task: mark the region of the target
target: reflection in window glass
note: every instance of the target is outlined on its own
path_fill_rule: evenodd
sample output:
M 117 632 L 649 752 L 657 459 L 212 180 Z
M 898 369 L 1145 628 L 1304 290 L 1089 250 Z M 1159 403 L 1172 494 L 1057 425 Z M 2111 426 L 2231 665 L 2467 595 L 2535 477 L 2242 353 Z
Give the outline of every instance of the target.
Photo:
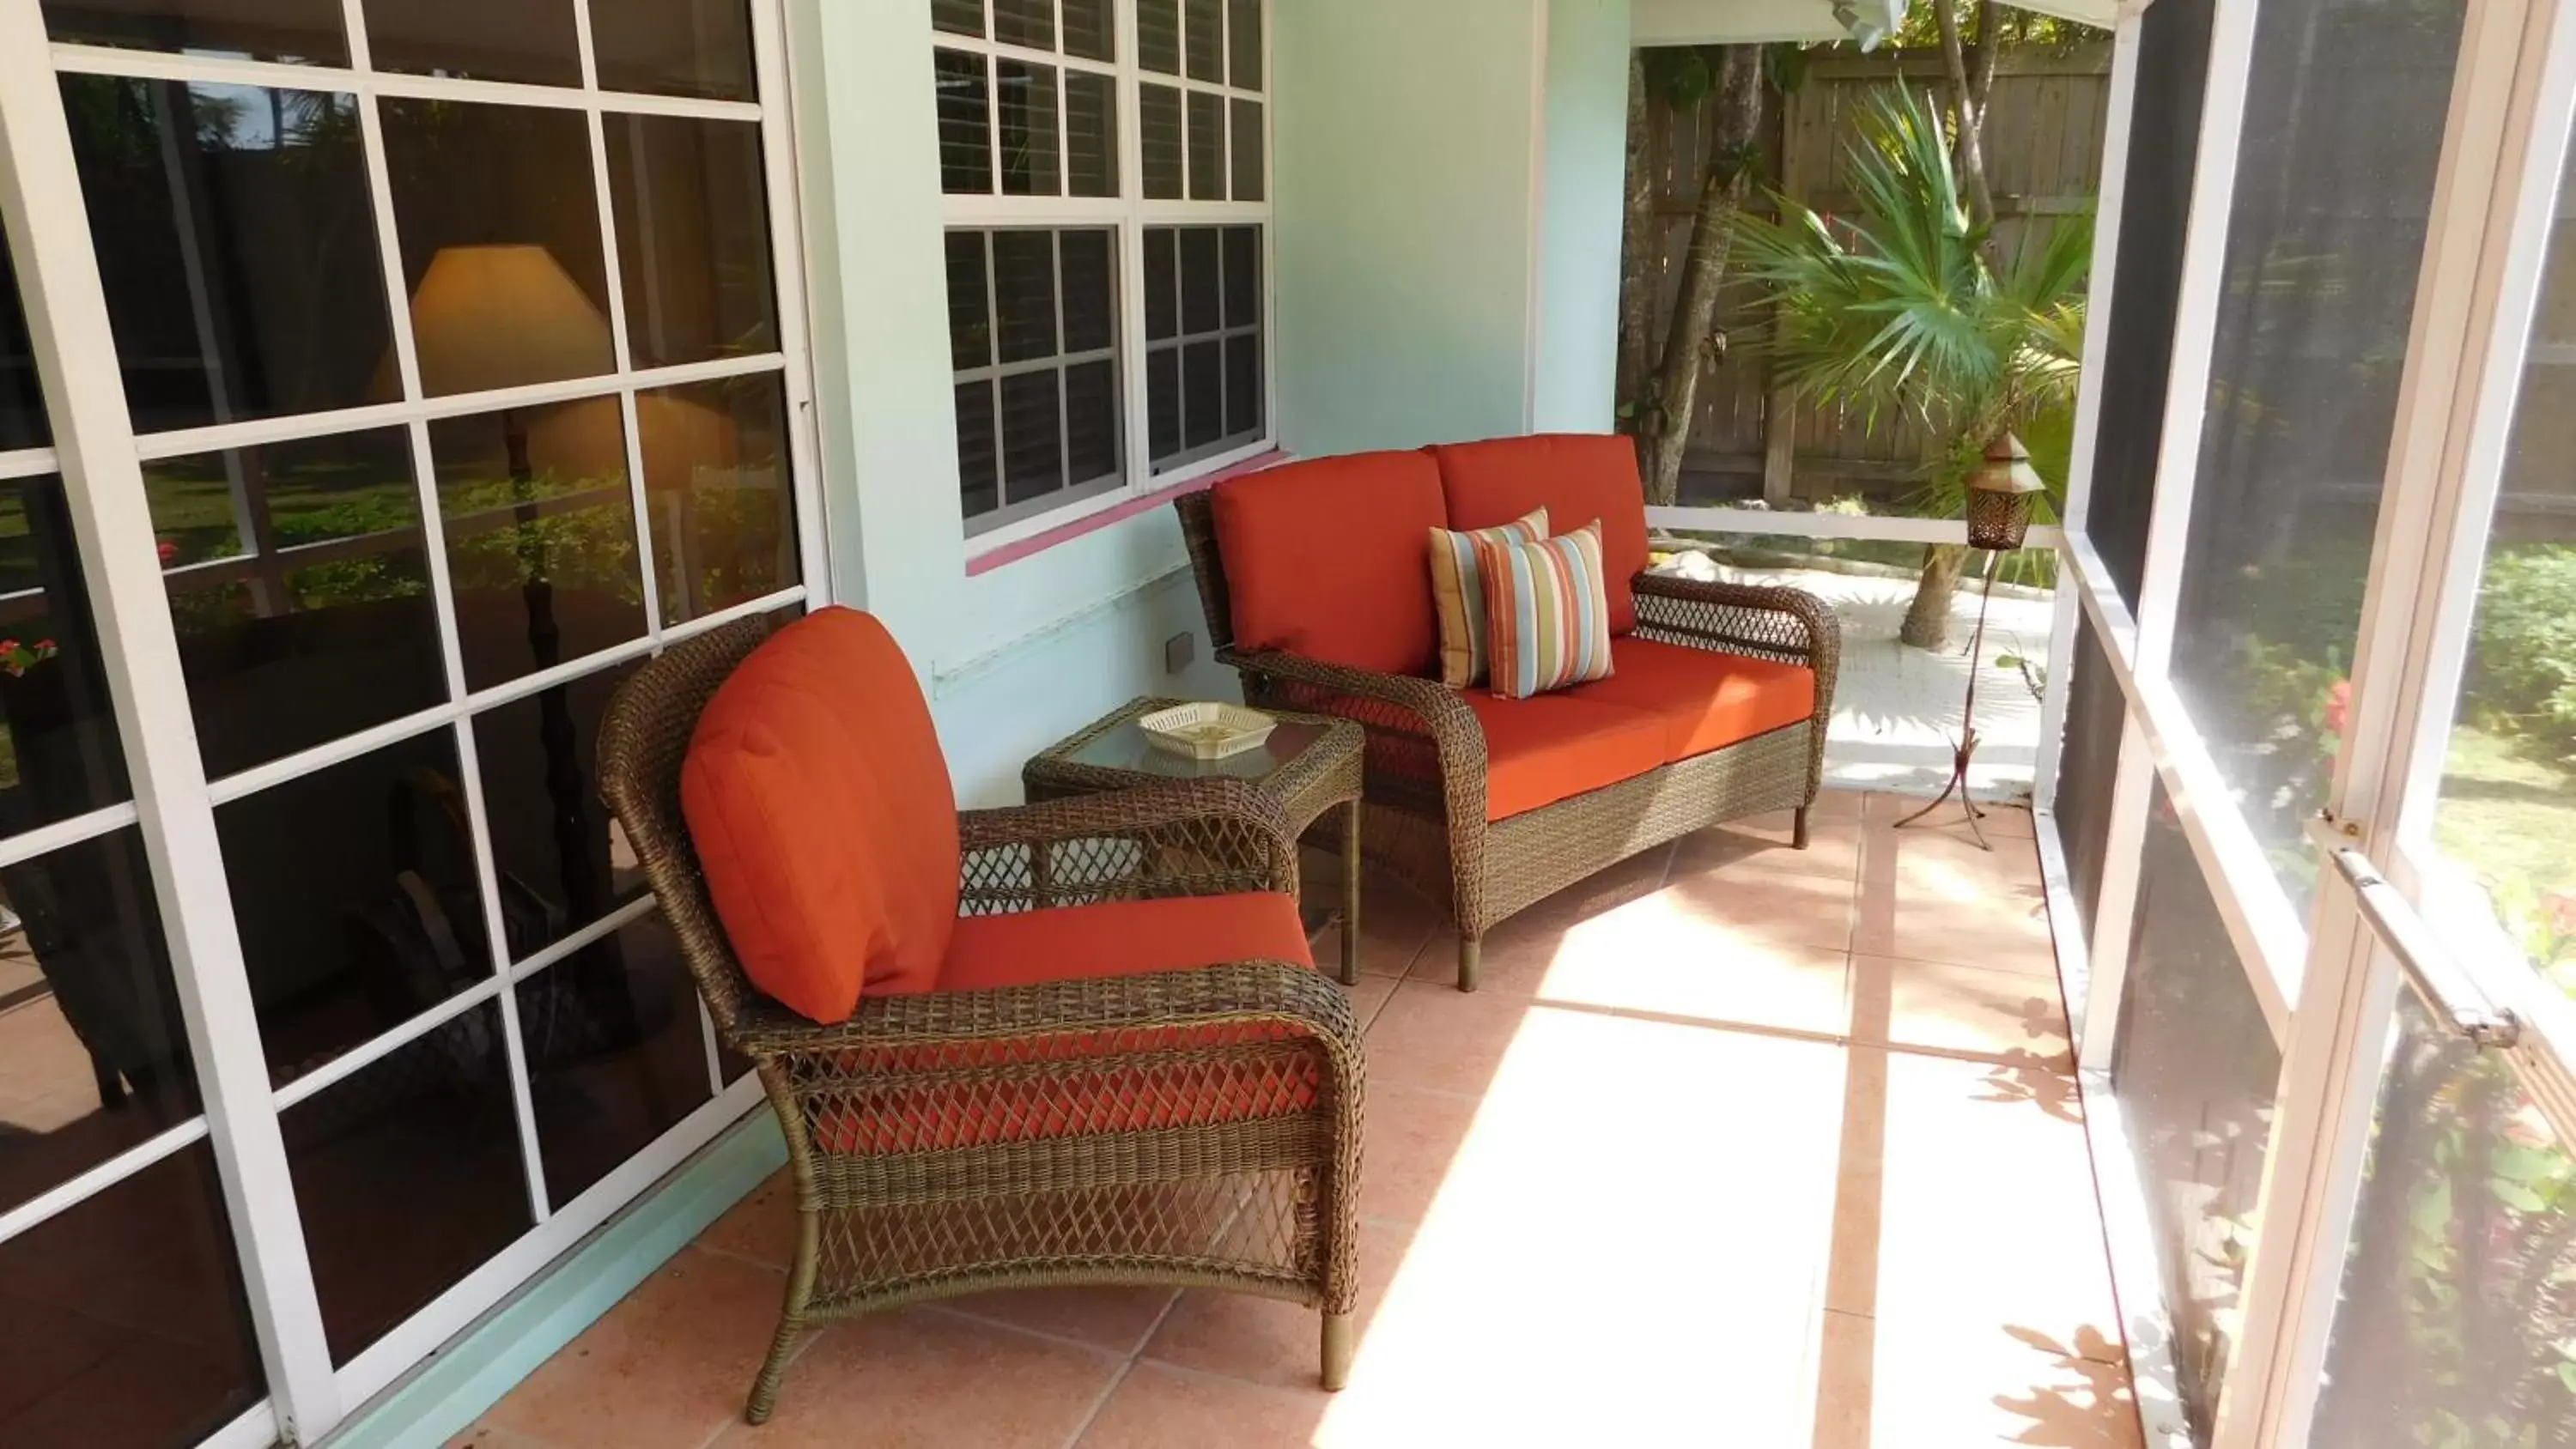
M 1063 0 L 1062 7 L 1064 27 L 1063 48 L 1066 53 L 1076 57 L 1106 62 L 1115 60 L 1115 8 L 1113 0 Z
M 1071 69 L 1065 74 L 1068 194 L 1080 197 L 1113 197 L 1119 194 L 1116 83 L 1114 77 Z
M 994 382 L 987 378 L 958 383 L 955 391 L 962 513 L 969 521 L 1000 508 L 998 439 Z
M 757 123 L 675 117 L 611 115 L 603 121 L 630 352 L 637 368 L 774 352 L 778 343 L 761 148 Z
M 2322 802 L 2342 735 L 2344 699 L 2384 479 L 2462 19 L 2459 4 L 2397 10 L 2366 0 L 2280 0 L 2258 18 L 2245 124 L 2173 653 L 2176 684 L 2284 889 L 2304 904 L 2316 878 L 2304 824 Z
M 443 727 L 220 805 L 215 820 L 264 1050 L 273 1081 L 283 1084 L 490 977 L 492 970 L 454 735 Z
M 353 96 L 328 92 L 64 75 L 61 89 L 129 404 L 137 430 L 151 431 L 353 406 L 396 398 L 385 290 Z
M 10 1352 L 0 1354 L 0 1441 L 16 1449 L 183 1449 L 201 1443 L 265 1396 L 264 1378 L 211 1147 L 199 1141 L 0 1244 L 0 1283 L 6 1283 Z
M 2115 1088 L 2127 1112 L 2164 1280 L 2164 1299 L 2172 1314 L 2181 1397 L 2197 1443 L 2206 1443 L 2240 1328 L 2239 1294 L 2254 1221 L 2280 1063 L 2278 1047 L 2160 782 L 2153 792 L 2128 973 L 2115 1045 Z
M 671 929 L 654 911 L 518 986 L 519 1017 L 548 1192 L 558 1204 L 572 1199 L 712 1097 L 704 1033 L 694 987 Z
M 1123 477 L 1119 414 L 1114 233 L 1104 230 L 952 232 L 948 240 L 952 351 L 960 361 L 956 399 L 962 500 L 970 532 L 1064 500 L 1067 491 L 1112 486 Z M 993 304 L 989 323 L 960 311 L 988 293 Z M 979 376 L 985 336 L 997 339 L 992 377 Z M 985 290 L 977 273 L 989 249 L 992 285 Z
M 423 387 L 435 396 L 607 373 L 616 366 L 586 124 L 578 111 L 391 98 L 380 101 L 390 184 Z
M 1055 49 L 1055 0 L 992 0 L 992 38 L 1000 42 L 1044 50 Z
M 0 452 L 47 446 L 51 440 L 30 334 L 5 240 L 0 240 Z
M 604 89 L 725 100 L 757 100 L 750 18 L 745 0 L 589 0 L 594 54 L 599 85 Z
M 1228 0 L 1230 83 L 1237 89 L 1259 91 L 1264 85 L 1264 65 L 1261 0 Z
M 792 586 L 800 579 L 784 388 L 779 373 L 767 373 L 645 391 L 636 400 L 662 622 L 672 626 Z
M 940 49 L 934 53 L 934 72 L 942 186 L 946 194 L 990 194 L 993 190 L 992 167 L 992 138 L 986 58 L 978 54 Z
M 388 428 L 145 463 L 146 490 L 201 749 L 210 775 L 222 776 L 436 705 L 448 697 L 408 433 Z
M 1186 21 L 1184 34 L 1188 77 L 1194 80 L 1222 83 L 1225 79 L 1224 0 L 1185 0 Z
M 1173 200 L 1183 198 L 1184 160 L 1181 92 L 1171 87 L 1144 85 L 1138 89 L 1138 119 L 1142 156 L 1141 163 L 1143 196 L 1150 200 Z
M 432 421 L 429 430 L 467 687 L 481 690 L 642 636 L 646 628 L 621 410 L 615 397 L 606 397 Z
M 985 366 L 992 362 L 990 309 L 987 288 L 987 236 L 979 231 L 948 232 L 945 241 L 947 290 L 953 370 L 963 370 Z
M 0 868 L 0 1211 L 15 1207 L 198 1113 L 200 1103 L 150 876 L 137 829 L 129 827 Z
M 1194 91 L 1187 94 L 1189 195 L 1192 200 L 1219 201 L 1226 200 L 1225 100 L 1211 93 Z
M 0 482 L 0 838 L 128 799 L 123 757 L 61 480 L 52 475 Z
M 935 29 L 952 33 L 981 37 L 985 34 L 984 13 L 984 0 L 931 0 L 932 23 Z
M 1137 0 L 1138 63 L 1146 71 L 1177 76 L 1181 71 L 1180 0 Z
M 346 65 L 348 58 L 340 0 L 41 0 L 49 36 L 56 43 L 86 43 L 162 51 L 235 56 L 251 60 Z
M 489 710 L 474 719 L 474 736 L 509 959 L 523 961 L 646 890 L 637 858 L 593 787 L 599 725 L 613 692 L 637 667 L 629 665 L 591 674 Z
M 1002 189 L 1006 195 L 1059 195 L 1062 189 L 1058 141 L 1057 71 L 1053 67 L 1006 59 L 996 63 L 996 85 Z
M 1144 235 L 1147 335 L 1148 444 L 1155 470 L 1163 471 L 1257 441 L 1265 429 L 1260 227 L 1151 228 Z
M 1257 102 L 1238 99 L 1231 102 L 1231 175 L 1233 200 L 1256 201 L 1263 199 L 1267 187 L 1263 171 L 1265 152 L 1263 107 Z
M 365 27 L 372 66 L 386 70 L 490 80 L 578 86 L 581 78 L 574 10 L 565 0 L 436 0 L 364 0 Z
M 341 1366 L 533 1226 L 498 1006 L 486 1001 L 283 1113 L 280 1122 L 332 1360 Z

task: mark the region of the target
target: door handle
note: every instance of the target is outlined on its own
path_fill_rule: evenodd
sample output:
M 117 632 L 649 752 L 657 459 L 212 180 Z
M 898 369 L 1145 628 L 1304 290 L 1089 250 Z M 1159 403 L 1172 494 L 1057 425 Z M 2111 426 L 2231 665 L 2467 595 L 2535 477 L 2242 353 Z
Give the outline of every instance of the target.
M 2508 1049 L 2519 1042 L 2524 1026 L 2511 1008 L 2495 1005 L 2458 961 L 2445 950 L 2403 894 L 2357 848 L 2345 847 L 2329 850 L 2328 856 L 2353 890 L 2362 915 L 2399 964 L 2407 982 L 2426 1007 L 2461 1036 L 2481 1048 Z

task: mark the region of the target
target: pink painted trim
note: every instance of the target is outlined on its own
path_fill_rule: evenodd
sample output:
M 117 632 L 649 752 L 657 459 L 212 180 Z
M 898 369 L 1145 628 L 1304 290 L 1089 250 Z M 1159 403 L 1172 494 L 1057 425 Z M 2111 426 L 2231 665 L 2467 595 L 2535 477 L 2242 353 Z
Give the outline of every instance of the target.
M 1231 478 L 1261 471 L 1289 460 L 1290 454 L 1276 448 L 1224 468 L 1170 487 L 1136 496 L 1087 516 L 993 549 L 967 561 L 965 573 L 972 578 L 1124 521 Z

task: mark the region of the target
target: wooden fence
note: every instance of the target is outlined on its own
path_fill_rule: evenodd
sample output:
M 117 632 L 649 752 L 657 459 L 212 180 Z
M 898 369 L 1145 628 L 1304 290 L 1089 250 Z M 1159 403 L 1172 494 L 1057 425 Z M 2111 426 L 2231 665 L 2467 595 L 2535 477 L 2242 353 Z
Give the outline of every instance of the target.
M 1882 418 L 1874 430 L 1840 409 L 1803 406 L 1771 390 L 1760 362 L 1732 352 L 1711 363 L 1701 382 L 1681 489 L 1681 502 L 1709 504 L 1764 500 L 1776 507 L 1805 508 L 1855 494 L 1870 500 L 1874 511 L 1913 492 L 1923 445 L 1916 429 Z M 2109 88 L 2110 50 L 2107 43 L 2009 52 L 2000 59 L 1982 140 L 2003 244 L 2010 249 L 2029 231 L 2091 207 L 2101 175 L 2101 145 Z M 1852 208 L 1843 180 L 1854 119 L 1871 91 L 1898 83 L 1932 89 L 1944 85 L 1938 53 L 1910 50 L 1867 56 L 1836 54 L 1814 63 L 1804 84 L 1765 114 L 1766 164 L 1779 189 L 1823 214 Z M 1664 337 L 1695 210 L 1714 107 L 1680 111 L 1657 107 L 1647 153 L 1656 178 L 1655 217 L 1661 233 L 1648 261 L 1659 296 L 1651 338 Z M 1750 284 L 1733 282 L 1721 302 L 1720 327 L 1733 332 L 1759 323 L 1762 305 Z

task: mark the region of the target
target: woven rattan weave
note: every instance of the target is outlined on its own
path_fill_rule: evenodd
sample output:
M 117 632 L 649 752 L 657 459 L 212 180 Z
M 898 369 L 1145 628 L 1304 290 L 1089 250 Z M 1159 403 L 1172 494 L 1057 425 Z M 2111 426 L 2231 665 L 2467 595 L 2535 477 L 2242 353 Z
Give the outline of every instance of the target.
M 1818 790 L 1840 654 L 1840 622 L 1824 602 L 1805 592 L 1640 573 L 1632 582 L 1639 639 L 1806 665 L 1815 675 L 1816 710 L 1809 719 L 1500 821 L 1486 819 L 1486 748 L 1482 728 L 1461 697 L 1434 679 L 1363 671 L 1277 651 L 1248 651 L 1235 647 L 1226 578 L 1209 494 L 1202 490 L 1176 502 L 1216 656 L 1239 671 L 1247 704 L 1352 718 L 1367 730 L 1364 850 L 1421 894 L 1449 909 L 1459 934 L 1458 986 L 1474 990 L 1484 933 L 1521 909 L 1630 855 L 1707 826 L 1767 811 L 1793 810 L 1797 847 L 1807 845 L 1807 812 Z
M 1321 1309 L 1323 1383 L 1338 1389 L 1349 1365 L 1356 1270 L 1354 1224 L 1364 1085 L 1359 1031 L 1344 991 L 1310 968 L 1277 960 L 978 992 L 869 997 L 847 1023 L 817 1026 L 763 997 L 743 974 L 712 907 L 679 807 L 680 766 L 706 700 L 771 627 L 753 619 L 675 645 L 619 689 L 601 729 L 601 789 L 639 857 L 725 1043 L 754 1062 L 789 1146 L 800 1234 L 781 1323 L 746 1403 L 751 1422 L 766 1420 L 799 1336 L 822 1321 L 936 1297 L 1003 1288 L 1100 1283 L 1186 1286 L 1254 1292 Z M 964 914 L 1295 887 L 1295 838 L 1274 803 L 1240 780 L 1202 780 L 962 815 Z

